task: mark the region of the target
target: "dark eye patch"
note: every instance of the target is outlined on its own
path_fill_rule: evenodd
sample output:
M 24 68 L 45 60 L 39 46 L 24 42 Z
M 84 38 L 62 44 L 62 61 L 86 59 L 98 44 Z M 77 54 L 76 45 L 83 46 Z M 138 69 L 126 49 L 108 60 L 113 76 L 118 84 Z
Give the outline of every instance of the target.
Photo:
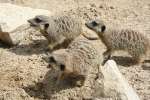
M 65 65 L 64 64 L 60 64 L 60 70 L 63 71 L 65 70 Z
M 35 21 L 38 23 L 42 22 L 42 20 L 38 18 L 35 18 Z
M 49 56 L 49 62 L 51 62 L 56 63 L 56 61 L 52 55 L 50 58 Z
M 98 25 L 96 21 L 92 21 L 91 25 L 92 23 L 92 26 L 97 26 Z

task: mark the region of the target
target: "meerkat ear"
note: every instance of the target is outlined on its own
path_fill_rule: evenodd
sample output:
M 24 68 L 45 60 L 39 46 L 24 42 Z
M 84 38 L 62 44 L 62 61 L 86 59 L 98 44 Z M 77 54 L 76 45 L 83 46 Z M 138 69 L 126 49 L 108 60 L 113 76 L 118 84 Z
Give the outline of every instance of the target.
M 47 29 L 49 26 L 49 24 L 47 23 L 45 24 L 44 25 L 44 29 Z
M 64 64 L 60 64 L 60 70 L 63 71 L 65 70 L 66 66 Z
M 101 27 L 101 32 L 104 32 L 106 30 L 106 26 L 104 25 L 102 26 Z

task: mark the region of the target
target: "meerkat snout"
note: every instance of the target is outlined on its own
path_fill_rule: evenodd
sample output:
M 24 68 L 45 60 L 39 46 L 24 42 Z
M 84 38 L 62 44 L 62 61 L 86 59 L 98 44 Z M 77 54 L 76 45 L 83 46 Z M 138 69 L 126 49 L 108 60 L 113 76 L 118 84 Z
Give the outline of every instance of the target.
M 30 26 L 34 27 L 38 27 L 42 26 L 44 28 L 42 29 L 47 28 L 48 28 L 49 24 L 48 23 L 48 18 L 50 17 L 42 15 L 38 15 L 33 18 L 28 20 L 27 20 L 29 24 L 30 22 Z
M 37 26 L 37 24 L 42 22 L 42 20 L 38 18 L 34 18 L 36 19 L 31 19 L 27 20 L 30 24 L 32 26 Z

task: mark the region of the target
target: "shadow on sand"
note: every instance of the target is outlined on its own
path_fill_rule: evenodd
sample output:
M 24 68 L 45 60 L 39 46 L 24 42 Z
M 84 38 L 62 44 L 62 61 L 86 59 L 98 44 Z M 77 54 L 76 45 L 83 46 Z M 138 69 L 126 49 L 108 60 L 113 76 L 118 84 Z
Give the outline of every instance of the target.
M 131 57 L 126 57 L 118 56 L 114 56 L 110 58 L 114 60 L 115 60 L 117 64 L 122 66 L 129 67 L 135 65 L 136 65 L 139 63 L 137 62 Z M 145 60 L 141 66 L 143 69 L 144 70 L 150 70 L 150 60 Z
M 47 50 L 46 52 L 47 46 L 48 44 L 46 40 L 34 40 L 32 43 L 19 45 L 13 47 L 9 49 L 9 51 L 14 53 L 18 55 L 28 55 L 37 54 L 41 54 L 47 52 Z
M 133 65 L 136 65 L 137 63 L 132 57 L 128 57 L 118 56 L 113 56 L 111 59 L 115 60 L 117 64 L 122 66 L 129 67 Z
M 69 89 L 69 88 L 73 88 L 76 87 L 72 84 L 77 80 L 73 80 L 69 78 L 64 79 L 58 86 L 56 83 L 57 78 L 56 78 L 58 74 L 59 73 L 53 70 L 49 70 L 44 77 L 44 78 L 41 82 L 37 82 L 35 85 L 30 85 L 26 87 L 23 87 L 23 88 L 26 92 L 27 93 L 32 97 L 42 99 L 49 99 L 52 97 L 50 96 L 62 90 Z
M 10 48 L 10 51 L 18 55 L 27 55 L 38 54 L 45 53 L 49 52 L 49 53 L 53 51 L 58 49 L 67 48 L 68 44 L 72 41 L 67 40 L 62 43 L 63 44 L 59 44 L 51 51 L 50 49 L 49 51 L 48 44 L 47 40 L 34 40 L 32 43 L 21 45 L 16 46 L 12 48 Z

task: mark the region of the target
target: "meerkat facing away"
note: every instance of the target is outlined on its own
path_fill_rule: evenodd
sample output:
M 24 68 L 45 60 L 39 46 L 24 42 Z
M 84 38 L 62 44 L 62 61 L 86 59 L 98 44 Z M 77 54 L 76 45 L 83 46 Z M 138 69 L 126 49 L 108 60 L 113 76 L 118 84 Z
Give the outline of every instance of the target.
M 102 20 L 100 20 L 96 19 L 89 22 L 86 22 L 85 25 L 90 29 L 94 31 L 98 34 L 102 41 L 105 45 L 107 48 L 106 52 L 104 52 L 105 61 L 106 60 L 110 58 L 113 51 L 119 50 L 123 50 L 129 53 L 135 60 L 138 64 L 144 62 L 145 57 L 147 56 L 150 48 L 150 41 L 147 37 L 147 36 L 136 31 L 127 29 L 117 30 L 110 29 L 106 29 L 106 27 Z
M 101 44 L 100 40 L 90 40 L 85 37 L 82 35 L 81 35 L 75 39 L 68 47 L 67 49 L 63 49 L 57 50 L 51 53 L 50 57 L 49 58 L 49 63 L 52 68 L 56 68 L 56 69 L 60 70 L 60 75 L 58 76 L 57 83 L 60 83 L 60 80 L 62 80 L 69 76 L 69 77 L 78 79 L 79 77 L 79 81 L 77 81 L 76 85 L 82 86 L 86 78 L 91 72 L 95 73 L 96 72 L 103 60 L 102 61 L 103 56 L 102 55 L 102 51 L 105 51 L 103 50 L 99 51 L 100 47 L 101 49 Z M 93 69 L 96 70 L 96 71 L 93 71 Z
M 66 48 L 71 41 L 73 40 L 82 33 L 82 23 L 80 19 L 78 18 L 80 17 L 74 16 L 70 16 L 66 14 L 61 14 L 63 15 L 57 15 L 49 17 L 48 16 L 40 15 L 36 16 L 33 18 L 28 20 L 28 21 L 31 25 L 33 27 L 36 29 L 40 30 L 41 33 L 46 37 L 49 42 L 49 49 L 52 50 L 59 45 L 60 47 L 63 44 L 64 47 Z M 85 36 L 87 35 L 82 34 Z M 92 37 L 91 39 L 93 39 Z

